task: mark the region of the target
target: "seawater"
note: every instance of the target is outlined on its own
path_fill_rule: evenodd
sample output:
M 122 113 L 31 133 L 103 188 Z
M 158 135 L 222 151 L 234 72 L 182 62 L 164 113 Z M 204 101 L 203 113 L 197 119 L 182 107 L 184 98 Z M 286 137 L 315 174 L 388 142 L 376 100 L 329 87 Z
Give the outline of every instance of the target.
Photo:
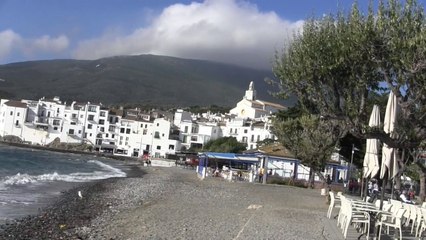
M 63 191 L 75 186 L 78 183 L 114 177 L 126 177 L 126 171 L 128 166 L 118 161 L 110 160 L 94 156 L 86 155 L 60 153 L 0 145 L 0 224 L 9 219 L 14 219 L 38 213 L 39 209 L 46 206 Z

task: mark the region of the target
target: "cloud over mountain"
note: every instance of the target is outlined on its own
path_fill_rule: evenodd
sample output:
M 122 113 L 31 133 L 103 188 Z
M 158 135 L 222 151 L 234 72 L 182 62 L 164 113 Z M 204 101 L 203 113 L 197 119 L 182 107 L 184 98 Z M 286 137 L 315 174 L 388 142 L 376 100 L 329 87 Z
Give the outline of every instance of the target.
M 18 52 L 20 54 L 28 55 L 32 55 L 38 53 L 55 53 L 60 52 L 66 50 L 69 46 L 69 41 L 66 35 L 61 35 L 57 37 L 53 37 L 46 35 L 36 38 L 23 38 L 21 35 L 10 29 L 6 29 L 8 30 L 0 31 L 0 60 L 6 57 L 10 54 L 14 52 Z
M 153 17 L 149 25 L 136 29 L 128 35 L 112 32 L 107 32 L 99 37 L 80 41 L 71 55 L 78 59 L 94 59 L 111 56 L 120 55 L 153 54 L 173 56 L 187 58 L 203 59 L 261 68 L 270 68 L 275 50 L 281 49 L 285 41 L 290 39 L 294 32 L 301 28 L 303 21 L 291 22 L 282 19 L 273 12 L 262 12 L 253 4 L 247 2 L 234 0 L 207 0 L 201 3 L 195 1 L 188 5 L 180 4 L 175 4 L 166 8 L 158 15 Z

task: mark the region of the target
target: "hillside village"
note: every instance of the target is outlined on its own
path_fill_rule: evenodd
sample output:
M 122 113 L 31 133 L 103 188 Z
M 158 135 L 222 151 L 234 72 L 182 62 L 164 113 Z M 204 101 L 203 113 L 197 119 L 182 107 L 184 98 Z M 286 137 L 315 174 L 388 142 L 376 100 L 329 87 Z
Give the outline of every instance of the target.
M 286 109 L 282 105 L 257 99 L 255 87 L 252 81 L 243 97 L 228 114 L 205 113 L 196 115 L 178 108 L 174 113 L 159 111 L 144 112 L 139 109 L 109 109 L 100 103 L 62 102 L 58 96 L 52 99 L 42 98 L 38 100 L 29 100 L 23 99 L 19 101 L 6 99 L 0 99 L 0 136 L 4 137 L 13 136 L 18 137 L 21 142 L 30 144 L 46 146 L 54 143 L 79 144 L 88 144 L 92 150 L 122 156 L 142 157 L 146 156 L 157 157 L 165 157 L 190 149 L 201 149 L 208 141 L 223 137 L 235 137 L 238 141 L 246 144 L 248 149 L 256 149 L 258 142 L 267 139 L 276 139 L 271 130 L 271 116 L 275 111 Z

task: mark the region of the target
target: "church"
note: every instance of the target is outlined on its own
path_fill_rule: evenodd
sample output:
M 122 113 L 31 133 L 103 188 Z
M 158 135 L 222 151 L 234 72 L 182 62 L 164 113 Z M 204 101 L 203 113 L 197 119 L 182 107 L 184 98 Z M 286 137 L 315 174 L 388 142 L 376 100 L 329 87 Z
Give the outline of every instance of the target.
M 275 103 L 273 103 L 257 99 L 253 81 L 251 81 L 248 90 L 246 90 L 245 94 L 242 100 L 237 103 L 236 107 L 230 110 L 230 114 L 234 115 L 238 118 L 246 119 L 247 118 L 251 119 L 255 119 L 263 117 L 268 116 L 280 110 L 285 110 L 286 108 L 285 106 Z

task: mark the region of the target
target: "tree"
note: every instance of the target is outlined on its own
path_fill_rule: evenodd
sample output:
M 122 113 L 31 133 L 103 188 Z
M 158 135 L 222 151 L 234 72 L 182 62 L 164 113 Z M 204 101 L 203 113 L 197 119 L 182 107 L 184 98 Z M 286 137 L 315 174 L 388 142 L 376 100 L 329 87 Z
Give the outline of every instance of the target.
M 284 98 L 293 93 L 308 112 L 321 114 L 326 119 L 330 119 L 353 135 L 360 138 L 377 138 L 391 147 L 410 150 L 417 149 L 422 140 L 426 138 L 426 49 L 426 21 L 423 9 L 415 0 L 406 0 L 403 4 L 398 0 L 388 0 L 386 4 L 380 0 L 376 13 L 371 6 L 366 14 L 362 14 L 355 3 L 349 13 L 339 12 L 335 15 L 327 15 L 321 18 L 311 18 L 306 21 L 301 32 L 295 33 L 294 40 L 284 48 L 282 54 L 277 54 L 273 69 L 274 74 L 278 78 L 281 91 L 278 95 Z M 398 120 L 398 125 L 394 139 L 381 128 L 371 128 L 367 126 L 369 113 L 378 96 L 387 94 L 391 90 L 397 97 L 401 110 Z
M 336 16 L 328 15 L 319 19 L 311 18 L 304 23 L 303 31 L 296 33 L 293 41 L 285 47 L 281 55 L 277 54 L 273 69 L 275 76 L 279 78 L 282 91 L 278 95 L 284 98 L 293 93 L 310 112 L 318 113 L 326 118 L 336 119 L 340 120 L 340 125 L 346 127 L 354 135 L 364 138 L 376 137 L 392 147 L 399 148 L 412 148 L 418 146 L 426 136 L 425 126 L 426 114 L 426 33 L 425 19 L 423 9 L 413 0 L 406 0 L 404 7 L 398 0 L 389 0 L 386 5 L 381 1 L 375 14 L 371 6 L 365 16 L 358 9 L 358 5 L 354 4 L 349 15 L 339 11 Z M 371 102 L 376 94 L 385 94 L 392 90 L 396 95 L 402 109 L 399 120 L 411 126 L 397 129 L 399 137 L 395 140 L 378 128 L 373 131 L 366 131 Z
M 240 153 L 245 150 L 246 150 L 246 145 L 243 143 L 238 142 L 236 138 L 234 137 L 224 137 L 213 140 L 212 140 L 205 144 L 203 149 L 205 150 L 203 151 L 220 152 L 236 153 Z
M 338 125 L 330 123 L 332 121 L 323 121 L 320 117 L 313 115 L 303 115 L 296 118 L 289 118 L 285 119 L 275 118 L 273 122 L 274 126 L 273 131 L 281 143 L 294 154 L 296 158 L 300 160 L 304 164 L 310 167 L 309 186 L 313 187 L 315 173 L 325 182 L 326 181 L 324 177 L 321 173 L 323 171 L 326 164 L 330 159 L 331 155 L 335 150 L 336 144 L 341 137 L 342 133 Z

